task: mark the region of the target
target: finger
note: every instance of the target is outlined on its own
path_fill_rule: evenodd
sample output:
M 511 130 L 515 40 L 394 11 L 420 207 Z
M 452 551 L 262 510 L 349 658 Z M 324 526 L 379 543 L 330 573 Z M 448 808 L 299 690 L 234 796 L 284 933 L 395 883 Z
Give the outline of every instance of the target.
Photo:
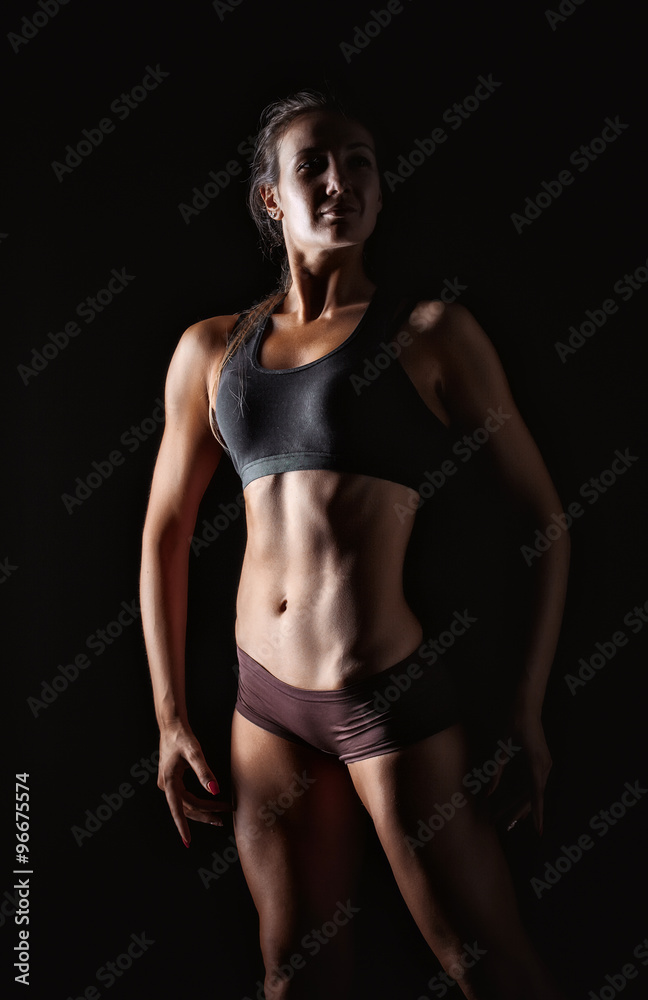
M 209 767 L 199 746 L 188 749 L 186 757 L 192 769 L 198 778 L 202 786 L 213 795 L 219 794 L 220 790 L 217 780 Z
M 233 812 L 233 807 L 231 803 L 225 800 L 203 799 L 186 790 L 183 793 L 183 800 L 186 807 L 188 807 L 214 813 L 221 812 Z
M 188 847 L 191 841 L 189 827 L 183 805 L 181 788 L 183 788 L 181 778 L 165 782 L 164 787 L 165 796 L 175 824 L 186 847 Z
M 488 786 L 487 791 L 487 797 L 493 794 L 497 788 L 500 783 L 502 776 L 503 772 L 504 764 L 498 762 L 498 769 L 493 776 Z
M 543 790 L 539 789 L 535 789 L 533 797 L 533 806 L 532 808 L 534 825 L 539 835 L 541 836 L 543 832 L 543 811 L 544 801 Z
M 507 832 L 513 829 L 517 823 L 523 821 L 530 813 L 532 808 L 530 802 L 528 802 L 516 811 L 510 821 L 507 827 Z
M 224 823 L 222 818 L 216 814 L 210 813 L 203 810 L 199 810 L 192 807 L 187 807 L 186 814 L 189 819 L 193 821 L 215 826 L 223 827 Z
M 223 820 L 222 816 L 226 810 L 224 809 L 214 809 L 212 803 L 209 803 L 204 800 L 198 800 L 198 804 L 184 802 L 184 814 L 188 819 L 223 827 Z M 231 809 L 226 811 L 231 813 Z M 217 806 L 222 804 L 215 804 Z

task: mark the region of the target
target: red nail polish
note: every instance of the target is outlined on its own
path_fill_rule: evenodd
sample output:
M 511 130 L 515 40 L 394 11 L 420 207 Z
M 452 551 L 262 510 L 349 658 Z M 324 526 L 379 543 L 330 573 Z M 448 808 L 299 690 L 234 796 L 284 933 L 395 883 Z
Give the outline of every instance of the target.
M 182 841 L 185 847 L 188 848 L 189 848 L 190 842 L 182 838 Z
M 218 795 L 220 790 L 218 784 L 215 780 L 211 780 L 208 784 L 208 788 L 210 792 L 214 795 Z

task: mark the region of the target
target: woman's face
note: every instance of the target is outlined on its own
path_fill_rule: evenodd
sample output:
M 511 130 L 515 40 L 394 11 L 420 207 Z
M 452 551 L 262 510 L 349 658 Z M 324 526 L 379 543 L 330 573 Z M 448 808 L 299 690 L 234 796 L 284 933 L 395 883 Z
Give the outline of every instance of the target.
M 333 249 L 363 243 L 373 231 L 382 202 L 379 176 L 371 134 L 360 124 L 324 111 L 303 113 L 288 129 L 279 145 L 279 179 L 275 188 L 261 187 L 261 193 L 269 210 L 277 211 L 277 219 L 282 221 L 286 245 L 302 251 Z

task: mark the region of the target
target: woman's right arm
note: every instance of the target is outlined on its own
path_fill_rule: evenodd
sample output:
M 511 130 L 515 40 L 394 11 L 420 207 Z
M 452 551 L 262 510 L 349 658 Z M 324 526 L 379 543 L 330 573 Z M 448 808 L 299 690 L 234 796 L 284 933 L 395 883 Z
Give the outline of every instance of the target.
M 180 339 L 169 368 L 165 388 L 165 427 L 154 471 L 143 535 L 140 592 L 143 629 L 152 683 L 155 710 L 160 732 L 158 786 L 164 791 L 177 828 L 187 847 L 190 840 L 188 818 L 221 825 L 217 812 L 232 809 L 227 803 L 197 798 L 186 790 L 182 775 L 188 767 L 193 769 L 204 788 L 217 795 L 217 784 L 188 721 L 185 694 L 185 649 L 190 541 L 194 531 L 199 504 L 220 460 L 222 451 L 209 426 L 208 381 L 210 372 L 222 355 L 231 317 L 219 317 L 190 326 Z

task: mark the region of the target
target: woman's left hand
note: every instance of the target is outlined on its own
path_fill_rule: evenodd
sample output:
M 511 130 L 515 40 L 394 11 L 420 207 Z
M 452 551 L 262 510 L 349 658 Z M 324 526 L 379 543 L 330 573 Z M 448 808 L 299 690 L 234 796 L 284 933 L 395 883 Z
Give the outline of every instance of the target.
M 543 830 L 544 792 L 552 765 L 552 759 L 545 737 L 541 719 L 533 718 L 516 719 L 512 726 L 512 742 L 519 745 L 524 758 L 524 767 L 525 773 L 524 788 L 514 801 L 503 808 L 501 813 L 507 812 L 507 829 L 509 830 L 519 821 L 525 819 L 531 812 L 536 831 L 541 835 Z M 506 767 L 516 770 L 511 761 L 501 766 L 493 778 L 488 790 L 488 796 L 493 794 L 503 777 L 506 785 Z

